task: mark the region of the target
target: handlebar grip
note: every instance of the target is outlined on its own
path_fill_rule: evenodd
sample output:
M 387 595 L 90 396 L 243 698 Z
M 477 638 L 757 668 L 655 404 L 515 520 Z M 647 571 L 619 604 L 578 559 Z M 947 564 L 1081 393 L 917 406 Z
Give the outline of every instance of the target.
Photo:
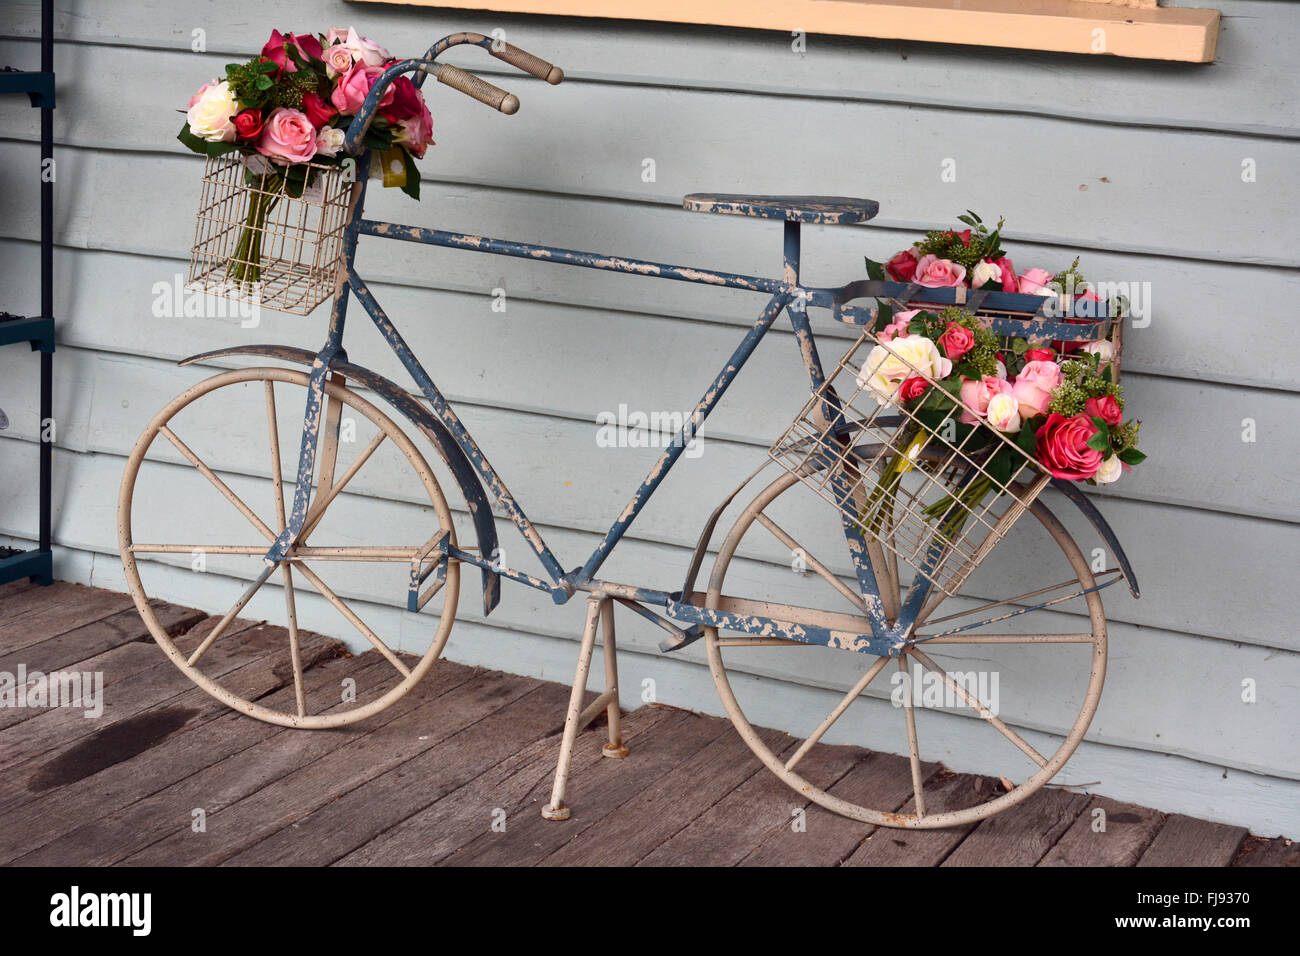
M 437 80 L 505 114 L 510 115 L 518 111 L 520 103 L 517 97 L 473 74 L 448 64 L 435 64 L 424 72 L 431 72 Z
M 560 84 L 564 77 L 563 70 L 532 54 L 508 43 L 498 44 L 494 42 L 488 49 L 493 56 L 523 71 L 554 85 Z

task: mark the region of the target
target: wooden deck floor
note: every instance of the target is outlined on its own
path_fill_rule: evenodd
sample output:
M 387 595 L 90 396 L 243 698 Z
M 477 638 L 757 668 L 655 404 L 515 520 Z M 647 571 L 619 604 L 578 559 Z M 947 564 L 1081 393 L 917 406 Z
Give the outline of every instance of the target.
M 624 761 L 601 758 L 598 733 L 580 737 L 570 794 L 575 816 L 564 824 L 543 821 L 568 689 L 562 685 L 444 662 L 404 700 L 359 726 L 335 731 L 287 731 L 231 712 L 189 683 L 152 644 L 127 595 L 64 583 L 41 589 L 21 583 L 0 588 L 0 672 L 102 671 L 105 685 L 103 715 L 89 720 L 77 709 L 0 708 L 0 862 L 31 865 L 369 865 L 989 865 L 1300 865 L 1300 845 L 1251 837 L 1242 829 L 1060 790 L 1042 790 L 1024 804 L 973 827 L 916 833 L 873 829 L 807 805 L 760 766 L 725 720 L 648 705 L 626 715 L 624 728 L 631 755 Z M 284 630 L 248 622 L 234 639 L 219 642 L 228 679 L 250 697 L 292 700 Z M 905 806 L 911 792 L 905 760 L 856 748 L 818 746 L 809 757 L 839 776 L 846 791 Z M 376 653 L 347 657 L 337 643 L 314 635 L 305 642 L 309 696 L 337 695 L 340 680 L 381 665 Z M 956 807 L 998 783 L 933 767 L 926 798 L 935 807 Z M 200 611 L 160 604 L 160 616 L 183 643 L 197 641 L 213 621 Z M 1107 809 L 1107 833 L 1091 832 L 1094 806 Z M 806 830 L 795 832 L 791 810 L 806 806 Z M 493 831 L 504 812 L 505 832 Z

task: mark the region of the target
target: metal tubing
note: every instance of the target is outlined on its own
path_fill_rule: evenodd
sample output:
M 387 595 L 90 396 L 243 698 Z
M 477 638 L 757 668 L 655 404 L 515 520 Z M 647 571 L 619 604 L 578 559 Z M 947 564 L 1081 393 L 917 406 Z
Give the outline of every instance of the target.
M 361 233 L 386 238 L 528 259 L 644 276 L 677 280 L 772 294 L 788 291 L 784 281 L 733 273 L 672 265 L 630 258 L 612 256 L 468 234 L 371 220 L 360 220 Z
M 718 402 L 771 326 L 790 301 L 789 293 L 779 292 L 770 299 L 759 317 L 701 398 L 687 421 L 653 467 L 643 482 L 582 568 L 579 577 L 586 580 L 592 577 L 656 490 Z
M 588 681 L 590 664 L 599 617 L 607 598 L 602 594 L 592 594 L 589 598 L 585 625 L 568 707 L 550 803 L 540 811 L 544 819 L 556 821 L 568 820 L 571 811 L 564 801 L 571 764 L 573 747 L 578 731 L 583 708 L 582 703 Z

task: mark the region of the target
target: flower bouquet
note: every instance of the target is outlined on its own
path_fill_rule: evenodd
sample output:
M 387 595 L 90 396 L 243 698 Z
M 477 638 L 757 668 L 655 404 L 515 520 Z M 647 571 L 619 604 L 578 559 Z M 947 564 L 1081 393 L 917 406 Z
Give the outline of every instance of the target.
M 1085 323 L 1076 339 L 1033 335 L 1035 299 L 1019 310 L 1027 317 L 1007 324 L 953 305 L 898 311 L 882 300 L 871 324 L 771 451 L 774 457 L 839 507 L 865 534 L 917 568 L 939 587 L 951 593 L 1052 478 L 1094 484 L 1111 483 L 1146 457 L 1137 448 L 1139 421 L 1125 418 L 1125 402 L 1112 341 L 1096 337 L 1099 320 L 1075 317 L 1104 311 L 1075 264 L 1057 274 L 1034 268 L 1019 276 L 998 243 L 999 228 L 990 232 L 972 212 L 965 231 L 932 231 L 920 242 L 882 264 L 867 260 L 871 276 L 930 288 L 983 287 L 1051 298 L 1069 322 Z M 1109 303 L 1110 322 L 1122 319 L 1123 302 Z
M 300 257 L 308 228 L 322 228 L 327 218 L 341 235 L 341 217 L 318 215 L 316 224 L 306 226 L 302 210 L 292 214 L 282 208 L 300 200 L 320 206 L 339 199 L 337 185 L 350 158 L 343 154 L 344 138 L 358 110 L 385 67 L 395 61 L 385 49 L 352 29 L 333 28 L 321 35 L 273 32 L 259 55 L 244 63 L 229 63 L 223 76 L 204 84 L 189 100 L 179 140 L 191 150 L 209 157 L 209 170 L 219 158 L 239 162 L 246 210 L 234 249 L 224 250 L 225 278 L 238 287 L 263 283 L 263 244 L 270 238 L 289 248 L 290 258 Z M 423 157 L 432 140 L 432 119 L 419 88 L 404 74 L 389 84 L 363 142 L 383 170 L 384 186 L 394 185 L 418 200 L 420 179 L 414 159 Z M 312 261 L 324 273 L 335 264 Z M 268 229 L 268 221 L 276 211 L 277 227 Z M 226 208 L 214 199 L 207 209 Z

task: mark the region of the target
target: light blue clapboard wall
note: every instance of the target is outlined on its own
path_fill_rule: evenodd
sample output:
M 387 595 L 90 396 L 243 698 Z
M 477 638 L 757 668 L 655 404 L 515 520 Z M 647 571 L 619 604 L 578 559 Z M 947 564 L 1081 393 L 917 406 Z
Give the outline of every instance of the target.
M 1064 266 L 1078 253 L 1088 276 L 1151 283 L 1150 324 L 1129 334 L 1126 383 L 1152 462 L 1104 493 L 1103 509 L 1126 543 L 1144 589 L 1140 602 L 1110 589 L 1111 663 L 1100 713 L 1063 779 L 1121 799 L 1246 825 L 1262 835 L 1300 836 L 1300 640 L 1293 625 L 1300 522 L 1300 352 L 1295 315 L 1300 263 L 1300 72 L 1294 68 L 1300 12 L 1287 3 L 1226 1 L 1217 62 L 1199 67 L 810 36 L 801 54 L 784 34 L 539 18 L 302 0 L 266 4 L 177 0 L 109 4 L 59 0 L 57 223 L 56 533 L 59 577 L 122 588 L 115 548 L 115 498 L 125 455 L 145 422 L 169 397 L 214 369 L 175 369 L 175 359 L 209 348 L 260 341 L 316 345 L 324 320 L 267 313 L 256 331 L 225 318 L 154 317 L 154 285 L 185 268 L 200 164 L 173 140 L 187 95 L 229 61 L 256 52 L 272 25 L 303 30 L 351 23 L 406 56 L 453 29 L 505 30 L 508 39 L 564 66 L 569 79 L 558 89 L 475 60 L 522 98 L 520 114 L 504 118 L 442 87 L 432 95 L 437 145 L 423 163 L 425 200 L 375 190 L 370 211 L 378 217 L 768 275 L 779 270 L 779 225 L 681 212 L 680 195 L 698 190 L 866 195 L 881 202 L 880 218 L 866 227 L 809 229 L 806 279 L 829 285 L 860 276 L 862 254 L 881 258 L 968 207 L 1008 218 L 1007 244 L 1018 265 Z M 595 422 L 602 411 L 688 409 L 761 303 L 711 290 L 405 246 L 369 246 L 359 257 L 382 299 L 567 565 L 578 564 L 635 486 L 656 451 L 597 447 Z M 607 569 L 611 577 L 676 589 L 700 525 L 799 406 L 799 367 L 787 332 L 773 333 L 705 432 L 705 453 L 672 475 Z M 533 592 L 507 588 L 501 608 L 484 621 L 467 586 L 447 657 L 556 680 L 571 680 L 582 602 L 558 609 Z M 0 285 L 29 290 L 36 267 L 36 112 L 12 101 L 0 105 Z M 35 362 L 13 348 L 0 353 L 0 402 L 13 424 L 0 435 L 0 540 L 27 541 L 34 533 Z M 661 702 L 721 713 L 700 649 L 661 659 L 654 630 L 628 620 L 623 633 L 624 705 L 635 706 L 649 680 Z M 756 721 L 806 733 L 865 664 L 821 659 L 749 677 L 769 686 Z M 400 595 L 354 591 L 368 622 L 404 648 L 420 650 L 431 623 L 398 610 Z M 219 611 L 230 603 L 228 579 L 160 567 L 155 574 L 162 597 Z M 402 521 L 412 504 L 380 475 L 347 496 L 359 530 Z M 38 3 L 7 3 L 0 13 L 0 62 L 34 64 Z M 238 487 L 265 485 L 253 447 L 263 434 L 215 421 L 229 438 L 223 464 Z M 939 756 L 958 769 L 998 769 L 959 720 L 938 734 Z M 1056 727 L 1053 674 L 1043 673 L 1040 690 L 1003 715 L 1031 730 Z M 359 326 L 350 355 L 392 376 L 400 369 Z M 845 721 L 838 738 L 885 746 L 868 717 Z M 984 582 L 1034 562 L 1030 549 L 996 557 Z M 194 497 L 196 524 L 220 524 L 224 503 Z M 181 468 L 150 466 L 177 496 L 189 493 Z M 307 600 L 301 610 L 308 626 L 333 621 Z M 7 292 L 0 308 L 32 311 L 36 303 Z M 849 340 L 824 319 L 828 353 Z M 252 609 L 274 620 L 282 606 L 272 596 Z M 492 311 L 493 289 L 506 290 L 507 310 Z M 940 180 L 946 159 L 956 161 L 956 182 Z M 195 29 L 204 31 L 206 53 L 191 51 Z M 524 552 L 503 526 L 508 557 Z M 1085 525 L 1066 519 L 1090 549 Z

